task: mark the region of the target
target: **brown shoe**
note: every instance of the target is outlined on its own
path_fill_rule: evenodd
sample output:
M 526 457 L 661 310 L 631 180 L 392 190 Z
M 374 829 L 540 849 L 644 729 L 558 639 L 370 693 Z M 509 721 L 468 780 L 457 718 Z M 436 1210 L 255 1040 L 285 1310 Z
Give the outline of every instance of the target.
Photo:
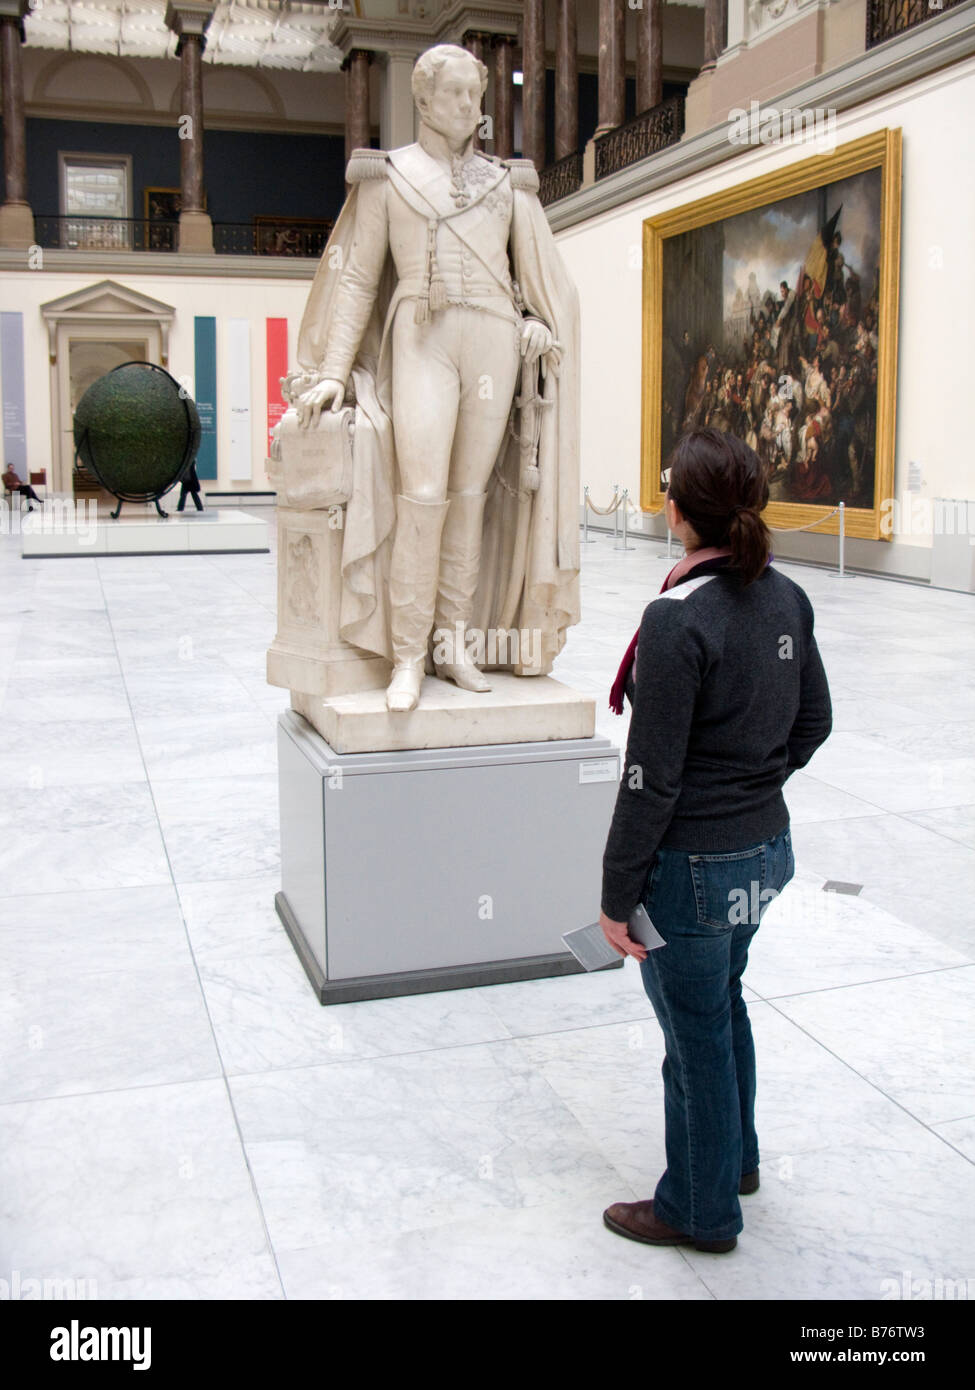
M 603 1213 L 604 1224 L 611 1230 L 624 1237 L 644 1243 L 663 1246 L 690 1245 L 700 1251 L 712 1253 L 725 1253 L 734 1249 L 737 1243 L 736 1235 L 724 1240 L 710 1241 L 700 1240 L 671 1228 L 655 1216 L 652 1199 L 633 1203 L 615 1203 Z
M 757 1168 L 749 1173 L 743 1174 L 740 1180 L 739 1191 L 739 1195 L 748 1195 L 752 1194 L 758 1190 L 760 1185 L 759 1176 L 759 1169 Z

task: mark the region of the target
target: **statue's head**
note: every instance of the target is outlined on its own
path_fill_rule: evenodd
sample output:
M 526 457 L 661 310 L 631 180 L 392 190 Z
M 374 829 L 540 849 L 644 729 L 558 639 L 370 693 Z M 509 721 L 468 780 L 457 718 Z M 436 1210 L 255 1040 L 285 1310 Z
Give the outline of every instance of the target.
M 455 45 L 444 44 L 435 46 L 422 54 L 415 64 L 412 77 L 412 89 L 416 107 L 423 121 L 439 133 L 453 140 L 467 139 L 474 133 L 481 119 L 480 103 L 488 78 L 487 68 L 467 50 Z

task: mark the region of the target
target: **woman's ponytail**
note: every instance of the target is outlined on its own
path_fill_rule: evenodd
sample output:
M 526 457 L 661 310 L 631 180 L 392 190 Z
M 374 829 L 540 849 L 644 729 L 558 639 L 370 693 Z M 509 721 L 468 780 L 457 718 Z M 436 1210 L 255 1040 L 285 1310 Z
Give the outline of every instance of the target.
M 752 507 L 738 506 L 729 521 L 727 542 L 731 549 L 731 565 L 739 571 L 743 585 L 749 584 L 759 577 L 766 567 L 771 550 L 771 536 L 768 528 L 757 510 Z
M 770 500 L 766 471 L 754 451 L 738 437 L 710 428 L 689 431 L 678 442 L 671 455 L 668 493 L 700 538 L 702 546 L 730 547 L 731 566 L 739 573 L 743 586 L 754 582 L 764 571 L 771 553 L 771 534 L 760 514 Z

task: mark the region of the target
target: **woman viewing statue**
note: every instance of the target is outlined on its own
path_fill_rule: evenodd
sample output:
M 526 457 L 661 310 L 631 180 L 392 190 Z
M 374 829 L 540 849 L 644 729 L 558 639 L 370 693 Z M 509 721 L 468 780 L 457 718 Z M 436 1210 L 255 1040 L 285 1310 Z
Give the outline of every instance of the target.
M 613 948 L 640 961 L 643 983 L 664 1035 L 665 1168 L 651 1199 L 609 1206 L 604 1223 L 617 1234 L 652 1245 L 685 1245 L 720 1254 L 734 1248 L 743 1225 L 739 1196 L 759 1187 L 759 1148 L 755 1125 L 756 1061 L 742 984 L 749 948 L 765 909 L 795 874 L 789 814 L 781 789 L 791 773 L 805 766 L 832 728 L 829 688 L 813 631 L 813 611 L 805 592 L 771 565 L 770 534 L 761 516 L 769 495 L 766 471 L 753 450 L 734 436 L 706 427 L 684 435 L 671 455 L 666 503 L 667 523 L 686 551 L 647 610 L 621 667 L 610 702 L 621 713 L 624 689 L 631 696 L 632 713 L 623 774 L 604 856 L 601 925 Z M 641 902 L 666 945 L 650 952 L 628 935 L 628 920 Z

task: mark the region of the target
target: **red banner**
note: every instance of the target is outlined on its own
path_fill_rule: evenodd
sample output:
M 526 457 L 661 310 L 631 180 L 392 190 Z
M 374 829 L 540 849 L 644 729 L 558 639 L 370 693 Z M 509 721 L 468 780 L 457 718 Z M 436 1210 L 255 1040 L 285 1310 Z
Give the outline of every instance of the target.
M 287 409 L 280 392 L 280 379 L 287 374 L 288 352 L 288 321 L 284 318 L 267 318 L 266 323 L 267 398 L 268 452 L 271 444 L 271 432 Z

